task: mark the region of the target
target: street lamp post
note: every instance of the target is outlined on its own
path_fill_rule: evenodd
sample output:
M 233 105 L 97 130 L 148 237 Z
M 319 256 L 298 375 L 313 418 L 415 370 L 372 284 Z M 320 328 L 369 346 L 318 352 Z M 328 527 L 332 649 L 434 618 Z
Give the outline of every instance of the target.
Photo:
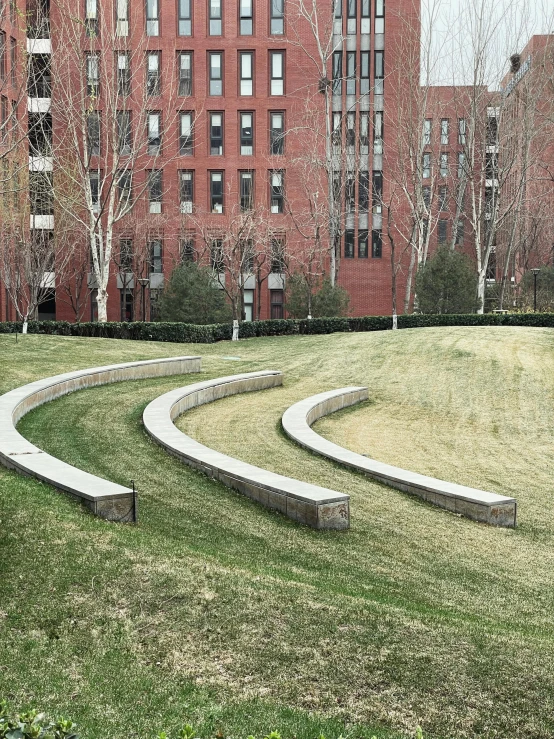
M 534 268 L 530 271 L 532 271 L 534 278 L 534 312 L 537 312 L 537 276 L 540 271 L 540 269 L 538 268 Z
M 139 278 L 138 282 L 140 283 L 142 290 L 142 321 L 145 322 L 145 293 L 146 287 L 149 283 L 149 278 Z

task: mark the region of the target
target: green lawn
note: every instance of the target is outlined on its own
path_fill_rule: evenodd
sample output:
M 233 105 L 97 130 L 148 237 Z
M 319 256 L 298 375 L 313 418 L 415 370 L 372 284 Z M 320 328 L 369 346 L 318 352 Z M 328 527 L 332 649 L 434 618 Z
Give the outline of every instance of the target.
M 23 420 L 19 429 L 36 444 L 78 466 L 124 484 L 135 478 L 139 491 L 139 527 L 96 520 L 71 499 L 36 482 L 0 469 L 0 693 L 17 706 L 33 705 L 75 718 L 85 739 L 151 739 L 160 728 L 173 729 L 188 720 L 205 736 L 218 732 L 236 739 L 280 727 L 286 739 L 315 739 L 318 734 L 397 739 L 410 736 L 419 722 L 428 738 L 481 737 L 545 739 L 554 735 L 554 547 L 554 500 L 551 493 L 554 404 L 554 331 L 546 329 L 481 327 L 425 329 L 359 334 L 254 339 L 235 344 L 181 345 L 38 336 L 0 336 L 0 391 L 61 371 L 119 361 L 184 354 L 202 354 L 203 374 L 132 382 L 78 392 L 36 410 Z M 187 414 L 179 422 L 180 428 L 206 444 L 258 465 L 351 494 L 351 531 L 317 533 L 266 510 L 180 464 L 147 439 L 141 426 L 141 411 L 150 400 L 182 383 L 255 369 L 281 369 L 285 374 L 284 387 L 225 399 Z M 351 384 L 368 384 L 371 401 L 319 421 L 316 430 L 337 442 L 386 462 L 518 498 L 518 528 L 514 531 L 474 523 L 372 482 L 297 448 L 280 433 L 280 415 L 291 403 L 314 393 Z

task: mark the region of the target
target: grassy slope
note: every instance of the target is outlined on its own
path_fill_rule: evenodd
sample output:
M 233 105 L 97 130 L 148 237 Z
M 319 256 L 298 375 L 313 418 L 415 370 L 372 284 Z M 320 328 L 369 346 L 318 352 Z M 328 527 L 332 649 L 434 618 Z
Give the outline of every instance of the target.
M 77 504 L 33 481 L 0 470 L 0 693 L 72 714 L 92 739 L 153 735 L 153 726 L 173 726 L 186 716 L 207 732 L 217 729 L 234 736 L 278 725 L 302 738 L 321 729 L 333 735 L 345 721 L 356 735 L 368 735 L 376 725 L 391 726 L 390 737 L 406 736 L 419 720 L 435 737 L 547 737 L 553 734 L 554 656 L 550 615 L 554 607 L 551 492 L 554 332 L 540 329 L 461 328 L 318 337 L 285 337 L 199 347 L 30 336 L 16 346 L 12 336 L 0 336 L 1 390 L 62 370 L 136 358 L 202 353 L 205 377 L 257 369 L 283 369 L 287 377 L 283 388 L 223 400 L 183 416 L 180 427 L 208 444 L 252 462 L 351 494 L 353 527 L 349 533 L 317 533 L 264 510 L 179 464 L 148 441 L 140 427 L 140 414 L 147 401 L 195 376 L 128 383 L 77 393 L 35 411 L 21 423 L 22 432 L 44 448 L 79 466 L 126 484 L 132 476 L 139 484 L 141 525 L 137 528 L 101 522 L 82 512 Z M 349 384 L 369 384 L 371 402 L 321 421 L 317 430 L 334 440 L 391 463 L 519 498 L 519 528 L 514 532 L 469 522 L 352 474 L 296 448 L 279 431 L 280 414 L 290 403 L 318 391 Z

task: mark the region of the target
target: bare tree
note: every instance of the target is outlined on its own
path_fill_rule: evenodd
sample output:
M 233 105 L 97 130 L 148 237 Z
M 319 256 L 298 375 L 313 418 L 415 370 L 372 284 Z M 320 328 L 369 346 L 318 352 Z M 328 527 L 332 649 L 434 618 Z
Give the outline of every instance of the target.
M 99 4 L 92 3 L 84 21 L 80 20 L 81 4 L 73 0 L 56 0 L 52 10 L 56 15 L 55 33 L 52 40 L 52 68 L 54 77 L 67 80 L 66 84 L 58 85 L 52 101 L 52 118 L 55 122 L 54 147 L 59 165 L 54 190 L 56 208 L 74 220 L 87 236 L 94 285 L 97 292 L 98 320 L 107 321 L 108 281 L 114 265 L 117 231 L 123 229 L 140 202 L 153 217 L 161 213 L 165 188 L 160 160 L 162 151 L 179 150 L 174 141 L 180 136 L 178 107 L 185 104 L 185 100 L 175 101 L 179 93 L 188 94 L 177 74 L 174 58 L 148 51 L 148 40 L 142 31 L 142 8 L 134 4 L 124 4 L 127 20 L 99 11 Z M 164 165 L 172 159 L 164 155 Z

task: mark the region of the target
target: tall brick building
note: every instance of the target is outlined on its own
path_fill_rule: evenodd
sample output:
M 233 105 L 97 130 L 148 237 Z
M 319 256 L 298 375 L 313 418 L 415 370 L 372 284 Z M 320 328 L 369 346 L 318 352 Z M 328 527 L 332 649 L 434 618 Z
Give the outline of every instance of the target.
M 31 53 L 26 126 L 29 132 L 29 187 L 43 189 L 51 180 L 63 193 L 55 198 L 32 196 L 31 228 L 55 240 L 57 250 L 73 248 L 83 265 L 57 263 L 44 281 L 44 302 L 39 309 L 40 316 L 83 321 L 97 316 L 98 279 L 89 263 L 86 231 L 91 213 L 102 222 L 111 189 L 134 202 L 114 224 L 108 283 L 108 320 L 135 319 L 155 313 L 159 292 L 174 266 L 184 259 L 210 260 L 223 286 L 236 279 L 243 285 L 245 318 L 284 316 L 284 290 L 288 274 L 299 270 L 320 277 L 334 272 L 338 283 L 348 290 L 354 315 L 391 312 L 391 269 L 388 239 L 383 236 L 382 202 L 388 195 L 387 148 L 393 139 L 394 109 L 403 87 L 388 82 L 402 60 L 398 56 L 401 38 L 411 38 L 413 61 L 418 70 L 419 6 L 393 0 L 327 0 L 317 2 L 318 32 L 292 0 L 146 0 L 140 4 L 122 0 L 61 0 L 50 7 L 50 0 L 11 0 L 16 13 L 0 13 L 2 31 Z M 254 211 L 239 272 L 234 276 L 217 250 L 227 245 L 229 233 L 240 232 L 248 211 Z M 78 118 L 86 114 L 87 138 L 77 142 Z M 4 295 L 0 318 L 14 317 Z M 67 286 L 80 291 L 78 314 Z M 87 187 L 79 178 L 79 167 L 89 169 Z M 75 214 L 82 208 L 82 224 Z

